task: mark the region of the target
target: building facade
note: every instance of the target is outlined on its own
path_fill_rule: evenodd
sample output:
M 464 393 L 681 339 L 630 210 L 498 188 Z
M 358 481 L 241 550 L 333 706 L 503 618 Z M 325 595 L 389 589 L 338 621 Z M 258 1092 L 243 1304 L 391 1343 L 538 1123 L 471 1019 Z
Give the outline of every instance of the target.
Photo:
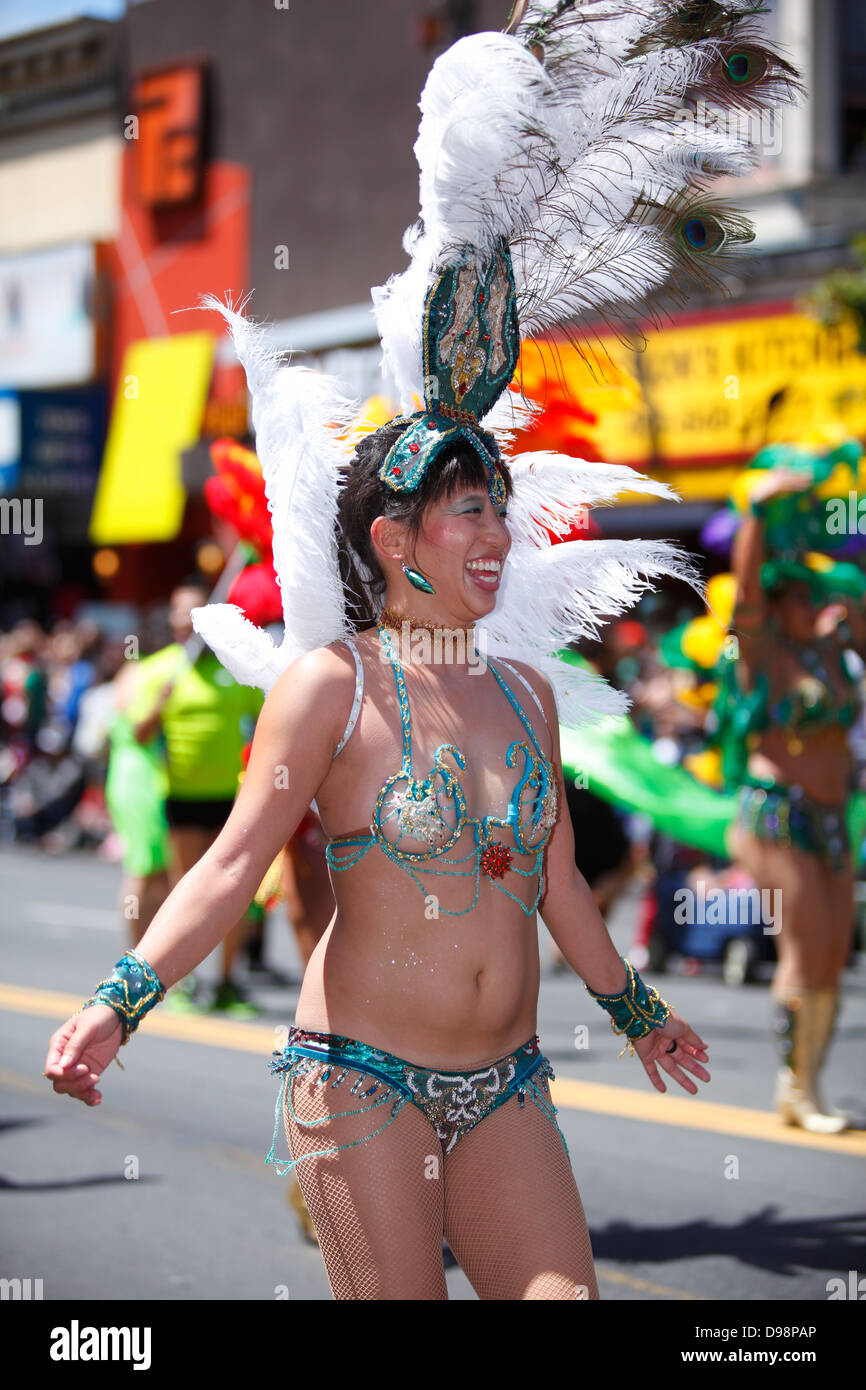
M 247 312 L 271 323 L 275 344 L 340 375 L 358 398 L 384 389 L 369 291 L 407 263 L 401 237 L 417 213 L 417 169 L 413 155 L 420 91 L 435 56 L 462 34 L 505 24 L 508 0 L 280 0 L 252 7 L 237 0 L 140 0 L 117 23 L 80 19 L 0 42 L 0 473 L 7 493 L 43 495 L 56 550 L 3 536 L 5 560 L 37 586 L 62 572 L 114 599 L 144 602 L 186 571 L 209 522 L 200 494 L 213 436 L 248 438 L 245 388 L 218 315 L 195 308 L 200 293 L 250 297 Z M 600 409 L 599 453 L 671 476 L 689 499 L 687 533 L 726 492 L 731 474 L 763 439 L 772 402 L 782 393 L 802 415 L 838 407 L 852 432 L 866 435 L 866 379 L 850 340 L 810 334 L 798 302 L 817 277 L 845 262 L 866 208 L 866 3 L 862 0 L 770 0 L 762 22 L 802 73 L 809 97 L 801 107 L 749 130 L 761 157 L 755 175 L 728 190 L 755 221 L 758 240 L 738 264 L 727 299 L 709 290 L 620 366 L 635 379 L 641 400 L 625 415 Z M 98 583 L 89 568 L 95 547 L 104 561 Z M 577 364 L 573 384 L 578 397 L 588 388 Z M 619 528 L 638 524 L 623 508 Z

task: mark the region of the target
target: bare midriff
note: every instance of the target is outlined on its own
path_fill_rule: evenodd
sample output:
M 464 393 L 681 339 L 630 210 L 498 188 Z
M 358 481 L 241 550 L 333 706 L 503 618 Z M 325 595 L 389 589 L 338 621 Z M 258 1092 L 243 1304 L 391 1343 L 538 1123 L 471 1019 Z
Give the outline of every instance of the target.
M 539 949 L 535 910 L 528 914 L 480 871 L 475 907 L 454 917 L 440 909 L 460 910 L 471 904 L 475 890 L 474 831 L 467 824 L 440 864 L 435 857 L 414 867 L 421 887 L 375 843 L 353 867 L 330 873 L 337 909 L 307 968 L 294 1019 L 298 1027 L 351 1037 L 433 1069 L 470 1069 L 506 1055 L 536 1034 L 539 981 Z M 519 772 L 505 763 L 509 742 L 527 735 L 490 671 L 482 675 L 413 669 L 405 673 L 413 721 L 413 756 L 416 772 L 431 767 L 436 746 L 453 741 L 462 749 L 467 765 L 461 775 L 469 814 L 503 814 Z M 392 671 L 367 652 L 365 699 L 357 728 L 315 795 L 325 833 L 332 840 L 368 822 L 384 777 L 401 765 L 400 719 Z M 536 897 L 538 878 L 507 871 L 499 882 L 528 906 Z M 451 878 L 434 871 L 463 856 L 470 856 L 455 867 L 470 874 Z M 493 827 L 493 838 L 515 851 L 512 829 Z M 538 712 L 535 723 L 549 755 L 550 737 Z M 514 857 L 523 871 L 535 868 L 533 856 Z
M 374 845 L 362 861 L 344 873 L 331 874 L 338 907 L 333 920 L 314 951 L 305 975 L 294 1021 L 300 1027 L 352 1037 L 425 1066 L 463 1070 L 497 1060 L 535 1034 L 540 970 L 535 913 L 530 916 L 481 877 L 477 904 L 462 916 L 424 916 L 430 908 L 423 892 Z M 470 901 L 475 887 L 470 877 L 448 885 L 449 892 L 435 888 L 445 906 Z M 520 883 L 530 902 L 537 886 L 533 878 Z M 457 845 L 472 843 L 471 833 L 465 831 Z
M 806 796 L 823 805 L 836 806 L 844 802 L 848 793 L 850 758 L 845 731 L 840 725 L 830 725 L 807 733 L 791 731 L 780 727 L 769 728 L 760 735 L 760 742 L 750 754 L 748 768 L 750 775 L 762 779 L 771 779 L 784 786 L 800 786 Z

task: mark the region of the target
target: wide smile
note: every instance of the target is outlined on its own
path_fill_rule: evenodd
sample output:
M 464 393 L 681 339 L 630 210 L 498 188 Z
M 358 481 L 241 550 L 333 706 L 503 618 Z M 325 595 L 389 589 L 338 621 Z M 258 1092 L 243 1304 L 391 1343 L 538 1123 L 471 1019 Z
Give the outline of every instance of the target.
M 498 589 L 501 578 L 503 563 L 501 559 L 485 558 L 466 562 L 465 571 L 474 585 L 485 592 L 494 592 Z

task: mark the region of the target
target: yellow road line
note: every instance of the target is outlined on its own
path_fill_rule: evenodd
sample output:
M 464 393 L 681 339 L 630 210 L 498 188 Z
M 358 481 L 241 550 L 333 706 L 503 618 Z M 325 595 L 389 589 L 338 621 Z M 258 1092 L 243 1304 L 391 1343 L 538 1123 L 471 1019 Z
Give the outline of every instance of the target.
M 596 1275 L 599 1282 L 607 1281 L 619 1284 L 673 1300 L 690 1301 L 714 1301 L 707 1297 L 648 1280 L 602 1265 L 596 1265 Z
M 195 1016 L 151 1013 L 140 1025 L 141 1029 L 158 1036 L 262 1054 L 272 1052 L 277 1045 L 278 1028 L 244 1022 Z M 11 1011 L 51 1018 L 62 1022 L 80 1009 L 82 997 L 0 983 L 0 1007 Z
M 644 1092 L 622 1087 L 564 1078 L 551 1083 L 551 1093 L 555 1104 L 586 1111 L 659 1124 L 702 1130 L 731 1136 L 817 1149 L 824 1152 L 843 1153 L 849 1156 L 866 1156 L 866 1131 L 850 1130 L 838 1135 L 820 1135 L 782 1124 L 776 1113 L 712 1102 L 700 1097 L 690 1098 L 661 1094 L 650 1089 Z
M 853 1156 L 866 1156 L 866 1131 L 850 1130 L 838 1135 L 817 1135 L 798 1128 L 783 1125 L 773 1112 L 716 1103 L 700 1097 L 690 1098 L 562 1077 L 551 1084 L 551 1094 L 557 1106 L 656 1124 L 687 1128 Z M 260 1024 L 195 1016 L 182 1016 L 153 1012 L 140 1025 L 155 1036 L 266 1055 L 277 1048 L 281 1029 Z M 81 997 L 0 983 L 0 1009 L 64 1021 L 81 1007 Z

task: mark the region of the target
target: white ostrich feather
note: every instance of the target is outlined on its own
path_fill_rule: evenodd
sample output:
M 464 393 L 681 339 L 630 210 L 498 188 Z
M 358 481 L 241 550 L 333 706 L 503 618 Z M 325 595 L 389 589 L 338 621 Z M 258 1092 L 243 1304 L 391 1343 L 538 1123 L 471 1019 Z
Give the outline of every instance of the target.
M 692 558 L 670 541 L 616 540 L 574 540 L 541 547 L 529 541 L 514 543 L 507 559 L 495 610 L 476 625 L 490 654 L 526 661 L 545 675 L 554 687 L 560 720 L 573 727 L 603 715 L 623 712 L 628 704 L 602 682 L 578 680 L 576 669 L 553 654 L 584 638 L 598 638 L 604 625 L 630 608 L 661 576 L 684 580 L 702 594 L 703 588 Z
M 563 323 L 579 324 L 594 316 L 636 316 L 664 305 L 663 290 L 680 299 L 688 280 L 715 278 L 710 262 L 680 244 L 675 227 L 691 196 L 700 197 L 712 175 L 745 172 L 757 157 L 736 121 L 718 124 L 706 95 L 718 97 L 718 64 L 730 32 L 661 47 L 654 35 L 675 8 L 665 0 L 613 3 L 596 0 L 566 3 L 532 5 L 516 34 L 481 33 L 461 39 L 435 62 L 420 101 L 422 116 L 415 149 L 420 171 L 420 221 L 403 239 L 411 265 L 373 293 L 385 361 L 397 384 L 402 409 L 414 409 L 423 395 L 421 332 L 423 302 L 437 267 L 457 252 L 485 257 L 501 237 L 511 243 L 522 335 L 528 336 Z M 795 98 L 797 80 L 780 70 L 765 97 L 753 86 L 724 92 L 726 110 L 745 113 Z M 757 6 L 740 1 L 726 7 L 747 25 Z M 527 46 L 543 25 L 543 66 Z M 746 236 L 746 224 L 740 218 L 736 235 Z
M 275 647 L 269 636 L 247 621 L 233 604 L 211 605 L 193 610 L 193 626 L 240 682 L 269 689 L 279 674 L 301 654 L 348 634 L 344 598 L 337 562 L 336 523 L 340 465 L 346 461 L 347 450 L 337 433 L 349 426 L 358 408 L 344 397 L 334 380 L 309 368 L 281 364 L 281 354 L 270 346 L 267 329 L 213 296 L 203 296 L 201 306 L 219 311 L 230 327 L 236 353 L 245 370 L 252 399 L 252 418 L 273 528 L 273 557 L 282 599 L 285 633 L 283 643 Z
M 553 541 L 550 535 L 565 536 L 582 506 L 610 504 L 625 490 L 669 499 L 678 496 L 672 488 L 626 467 L 583 461 L 549 451 L 518 455 L 511 463 L 514 487 L 508 508 L 511 543 L 495 610 L 478 624 L 490 653 L 526 661 L 547 676 L 553 686 L 562 722 L 573 726 L 627 709 L 629 699 L 599 678 L 590 676 L 552 654 L 584 638 L 597 639 L 604 625 L 629 609 L 658 577 L 683 579 L 702 596 L 705 589 L 692 558 L 673 542 L 661 540 L 589 540 Z
M 421 98 L 421 120 L 415 149 L 420 171 L 420 218 L 403 236 L 408 266 L 372 292 L 384 357 L 404 412 L 419 410 L 424 400 L 422 325 L 424 302 L 437 270 L 456 255 L 481 262 L 504 240 L 511 250 L 522 336 L 564 326 L 571 336 L 608 319 L 618 326 L 656 311 L 695 278 L 713 281 L 712 262 L 692 250 L 680 234 L 683 217 L 708 212 L 703 201 L 710 178 L 749 169 L 755 154 L 735 123 L 715 120 L 711 98 L 730 112 L 753 112 L 795 98 L 797 75 L 774 59 L 765 83 L 725 91 L 722 60 L 733 34 L 754 40 L 753 0 L 728 0 L 723 9 L 676 6 L 668 0 L 542 0 L 530 5 L 516 34 L 483 33 L 462 39 L 436 60 Z M 702 590 L 692 559 L 672 542 L 601 540 L 550 543 L 570 529 L 579 508 L 608 502 L 625 490 L 672 498 L 672 490 L 628 468 L 540 452 L 509 458 L 515 485 L 509 508 L 512 543 L 495 609 L 479 626 L 490 653 L 528 662 L 551 679 L 564 722 L 577 724 L 626 710 L 629 700 L 600 679 L 559 660 L 555 653 L 581 638 L 594 637 L 661 577 L 679 578 Z M 350 634 L 337 562 L 335 523 L 345 445 L 338 436 L 353 410 L 334 382 L 306 369 L 283 365 L 268 344 L 266 330 L 210 296 L 202 303 L 221 312 L 228 323 L 253 396 L 253 424 L 274 525 L 274 557 L 283 599 L 285 638 L 278 647 L 229 604 L 194 610 L 194 625 L 238 679 L 268 688 L 296 655 Z M 538 408 L 506 390 L 484 420 L 506 452 Z M 723 208 L 709 210 L 731 243 L 748 239 L 749 225 Z M 679 24 L 710 15 L 708 26 L 683 39 Z
M 666 484 L 649 478 L 628 466 L 586 461 L 550 451 L 519 454 L 509 462 L 515 489 L 508 505 L 508 524 L 513 547 L 525 544 L 543 548 L 552 545 L 548 531 L 563 537 L 569 530 L 583 507 L 610 503 L 623 492 L 643 493 L 665 499 L 677 499 L 677 492 Z

